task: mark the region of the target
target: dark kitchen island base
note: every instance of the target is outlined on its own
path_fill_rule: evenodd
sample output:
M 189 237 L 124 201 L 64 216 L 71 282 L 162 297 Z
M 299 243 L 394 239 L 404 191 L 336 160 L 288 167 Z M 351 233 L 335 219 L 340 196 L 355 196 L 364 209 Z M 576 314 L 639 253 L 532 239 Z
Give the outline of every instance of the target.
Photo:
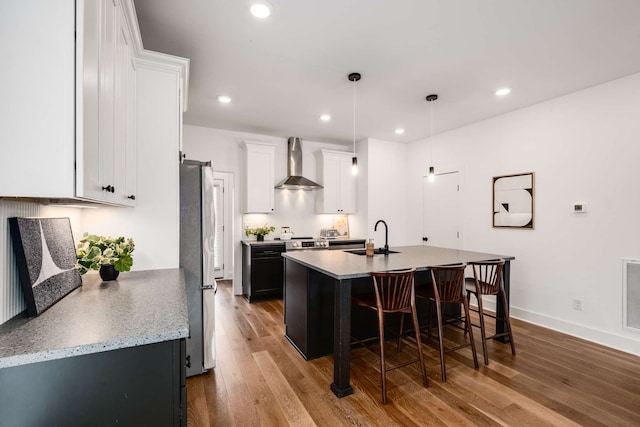
M 284 319 L 286 327 L 285 336 L 307 361 L 334 353 L 334 289 L 338 280 L 294 262 L 285 262 L 285 296 Z M 377 314 L 372 310 L 358 306 L 352 306 L 351 321 L 351 336 L 358 340 L 377 337 Z M 372 283 L 370 277 L 351 279 L 352 294 L 372 292 Z M 389 331 L 399 331 L 400 314 L 387 315 L 385 340 L 398 337 Z M 419 298 L 416 303 L 418 307 L 420 325 L 426 325 L 428 321 L 428 302 Z M 419 271 L 415 277 L 415 286 L 431 286 L 428 271 Z M 445 307 L 445 314 L 449 316 L 459 316 L 460 312 L 458 304 Z M 436 325 L 434 316 L 432 322 Z

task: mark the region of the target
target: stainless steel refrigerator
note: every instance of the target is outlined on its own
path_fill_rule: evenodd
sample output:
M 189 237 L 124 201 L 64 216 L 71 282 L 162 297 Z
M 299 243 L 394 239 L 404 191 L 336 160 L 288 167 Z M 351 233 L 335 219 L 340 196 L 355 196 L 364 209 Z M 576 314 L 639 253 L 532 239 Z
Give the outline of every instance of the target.
M 180 167 L 180 266 L 184 272 L 187 297 L 189 321 L 189 336 L 186 341 L 187 359 L 187 376 L 199 375 L 215 366 L 215 294 L 217 285 L 214 276 L 215 209 L 214 200 L 214 183 L 211 162 L 184 160 Z

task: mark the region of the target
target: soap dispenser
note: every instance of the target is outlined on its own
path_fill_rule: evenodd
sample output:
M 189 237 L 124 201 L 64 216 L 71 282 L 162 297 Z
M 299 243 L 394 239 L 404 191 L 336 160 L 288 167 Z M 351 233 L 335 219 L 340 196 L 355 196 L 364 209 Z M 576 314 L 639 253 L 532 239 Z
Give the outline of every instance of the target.
M 366 256 L 371 257 L 374 255 L 374 244 L 373 239 L 369 239 L 368 243 L 366 245 Z

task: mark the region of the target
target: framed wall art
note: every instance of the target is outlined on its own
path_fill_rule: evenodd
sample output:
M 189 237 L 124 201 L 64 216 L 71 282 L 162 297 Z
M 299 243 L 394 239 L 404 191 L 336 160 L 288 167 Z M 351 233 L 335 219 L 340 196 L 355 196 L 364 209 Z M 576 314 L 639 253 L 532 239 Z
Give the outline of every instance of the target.
M 37 316 L 82 284 L 82 280 L 76 266 L 76 253 L 69 218 L 25 218 L 16 217 L 8 218 L 11 236 L 19 275 L 29 316 Z
M 493 227 L 500 228 L 534 229 L 534 202 L 535 198 L 534 185 L 534 172 L 499 176 L 493 177 Z

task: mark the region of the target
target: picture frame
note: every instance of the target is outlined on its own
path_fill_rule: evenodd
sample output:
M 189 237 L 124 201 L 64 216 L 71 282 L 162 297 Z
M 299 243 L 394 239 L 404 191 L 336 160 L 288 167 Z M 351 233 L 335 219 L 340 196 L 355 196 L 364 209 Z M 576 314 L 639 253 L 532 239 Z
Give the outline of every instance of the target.
M 348 215 L 333 215 L 333 226 L 338 232 L 338 237 L 349 237 L 349 230 Z
M 76 252 L 69 218 L 26 218 L 14 217 L 8 219 L 19 276 L 29 316 L 34 317 L 39 315 L 82 284 L 82 280 L 76 266 Z
M 535 229 L 535 173 L 532 172 L 514 174 L 497 176 L 492 177 L 492 204 L 493 208 L 492 215 L 492 227 L 497 228 L 526 229 L 531 230 Z

